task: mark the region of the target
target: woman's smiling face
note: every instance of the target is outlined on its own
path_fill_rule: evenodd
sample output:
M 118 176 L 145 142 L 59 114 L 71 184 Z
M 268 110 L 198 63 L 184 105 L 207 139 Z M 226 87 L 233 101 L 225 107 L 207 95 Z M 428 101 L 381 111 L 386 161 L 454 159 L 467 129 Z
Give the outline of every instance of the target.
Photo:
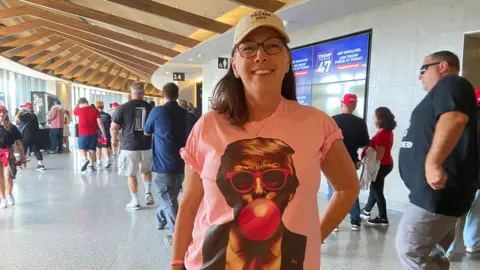
M 256 92 L 260 93 L 281 91 L 282 82 L 286 74 L 289 70 L 291 60 L 289 52 L 286 47 L 283 40 L 278 32 L 268 27 L 261 27 L 253 31 L 238 44 L 233 59 L 232 65 L 236 77 L 241 79 L 246 92 Z M 257 47 L 259 47 L 254 56 L 249 56 L 254 54 Z M 257 44 L 263 44 L 260 46 Z

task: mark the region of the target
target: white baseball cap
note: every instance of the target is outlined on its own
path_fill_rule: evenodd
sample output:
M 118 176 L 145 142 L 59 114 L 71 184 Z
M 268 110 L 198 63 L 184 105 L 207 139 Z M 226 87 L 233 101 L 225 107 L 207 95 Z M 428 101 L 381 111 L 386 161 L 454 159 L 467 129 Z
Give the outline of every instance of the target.
M 258 10 L 249 15 L 246 16 L 241 19 L 236 26 L 235 30 L 234 43 L 235 45 L 242 41 L 247 35 L 256 29 L 260 27 L 268 27 L 272 28 L 278 32 L 285 40 L 287 44 L 290 42 L 290 39 L 287 33 L 286 33 L 284 25 L 281 19 L 275 14 L 265 10 Z

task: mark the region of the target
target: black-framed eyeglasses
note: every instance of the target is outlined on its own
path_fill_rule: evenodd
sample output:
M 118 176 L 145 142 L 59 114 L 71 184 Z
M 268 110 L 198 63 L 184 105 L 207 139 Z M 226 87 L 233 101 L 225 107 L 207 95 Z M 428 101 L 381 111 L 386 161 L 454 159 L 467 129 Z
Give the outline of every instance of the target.
M 420 71 L 420 75 L 424 75 L 424 74 L 428 69 L 431 66 L 437 65 L 441 63 L 442 62 L 436 62 L 434 63 L 426 64 L 422 66 L 421 65 Z
M 236 44 L 236 48 L 242 57 L 249 58 L 253 57 L 257 54 L 258 50 L 261 46 L 267 54 L 271 55 L 275 55 L 281 53 L 285 45 L 285 43 L 283 39 L 276 37 L 274 38 L 270 38 L 261 43 L 257 43 L 252 41 L 243 42 L 237 45 Z

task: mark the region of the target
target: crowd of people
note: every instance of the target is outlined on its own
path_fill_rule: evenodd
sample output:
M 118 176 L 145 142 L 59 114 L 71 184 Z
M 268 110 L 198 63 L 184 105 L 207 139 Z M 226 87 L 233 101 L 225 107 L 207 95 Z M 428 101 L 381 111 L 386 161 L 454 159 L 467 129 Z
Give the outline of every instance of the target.
M 171 269 L 320 269 L 320 250 L 323 242 L 338 226 L 345 216 L 350 212 L 351 230 L 361 230 L 362 218 L 371 226 L 389 226 L 384 188 L 386 179 L 395 166 L 392 151 L 394 143 L 395 116 L 388 107 L 379 107 L 374 111 L 373 124 L 378 130 L 370 140 L 365 120 L 354 115 L 358 101 L 357 95 L 349 93 L 342 98 L 342 113 L 331 117 L 316 108 L 300 105 L 296 100 L 295 79 L 291 63 L 290 40 L 279 17 L 267 11 L 257 11 L 239 21 L 235 30 L 232 62 L 227 73 L 216 86 L 211 104 L 212 111 L 200 116 L 190 103 L 178 101 L 179 91 L 177 84 L 169 83 L 162 88 L 164 103 L 161 107 L 145 101 L 143 84 L 136 82 L 131 85 L 131 100 L 123 104 L 113 103 L 107 113 L 101 100 L 93 104 L 81 97 L 72 112 L 78 119 L 78 147 L 81 158 L 80 171 L 96 171 L 95 165 L 110 169 L 113 157 L 118 156 L 118 174 L 127 177 L 131 198 L 126 207 L 132 210 L 139 210 L 142 204 L 138 196 L 138 173 L 145 187 L 145 205 L 154 205 L 153 182 L 159 202 L 157 213 L 157 229 L 162 230 L 168 226 L 170 232 L 163 241 L 173 246 Z M 426 56 L 418 77 L 427 94 L 413 111 L 409 126 L 400 143 L 399 166 L 400 175 L 411 195 L 399 225 L 395 245 L 400 262 L 405 269 L 448 269 L 454 253 L 480 251 L 480 197 L 478 126 L 480 102 L 480 90 L 475 91 L 467 80 L 459 76 L 460 62 L 456 55 L 448 51 L 441 51 Z M 15 205 L 12 189 L 16 166 L 26 163 L 25 153 L 29 150 L 35 154 L 39 170 L 45 170 L 42 154 L 36 147 L 34 134 L 38 131 L 38 121 L 30 103 L 25 103 L 14 119 L 19 128 L 10 122 L 7 109 L 0 105 L 0 155 L 3 164 L 0 175 L 0 208 Z M 71 121 L 70 114 L 57 102 L 49 115 L 51 143 L 51 152 L 62 153 L 66 126 Z M 358 197 L 360 186 L 357 171 L 361 168 L 372 171 L 367 204 L 361 209 Z M 320 218 L 317 200 L 321 171 L 328 180 L 328 203 Z M 17 145 L 20 155 L 18 163 L 13 157 L 13 145 Z M 372 217 L 371 211 L 377 204 L 378 216 Z M 366 168 L 366 160 L 372 159 L 373 167 Z M 182 201 L 177 200 L 183 188 Z

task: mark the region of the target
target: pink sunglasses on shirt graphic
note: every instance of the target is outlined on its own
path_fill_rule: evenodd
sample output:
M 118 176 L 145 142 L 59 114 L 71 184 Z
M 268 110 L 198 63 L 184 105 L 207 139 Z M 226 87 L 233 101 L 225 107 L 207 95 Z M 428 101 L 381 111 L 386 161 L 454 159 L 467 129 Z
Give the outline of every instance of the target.
M 270 191 L 276 191 L 281 190 L 285 186 L 288 176 L 293 174 L 292 173 L 291 169 L 269 169 L 264 171 L 258 172 L 244 171 L 230 172 L 226 173 L 226 177 L 230 182 L 232 187 L 238 192 L 244 194 L 249 193 L 255 188 L 255 184 L 257 177 L 261 179 L 262 186 L 265 190 Z

